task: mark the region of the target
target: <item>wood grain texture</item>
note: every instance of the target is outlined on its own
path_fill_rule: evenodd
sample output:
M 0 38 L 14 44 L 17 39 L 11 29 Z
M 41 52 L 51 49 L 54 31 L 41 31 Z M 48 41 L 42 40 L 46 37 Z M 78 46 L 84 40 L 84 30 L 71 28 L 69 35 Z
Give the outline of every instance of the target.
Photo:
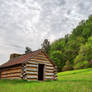
M 16 67 L 8 68 L 7 68 L 1 71 L 1 78 L 3 79 L 4 78 L 8 79 L 9 78 L 14 78 L 18 77 L 18 79 L 21 78 L 21 74 L 22 70 L 21 72 L 21 66 Z
M 45 56 L 45 54 L 41 52 L 41 53 L 38 54 L 33 57 L 29 58 L 28 61 L 19 66 L 10 68 L 5 68 L 7 69 L 2 70 L 1 75 L 2 80 L 3 78 L 8 79 L 22 79 L 20 78 L 24 79 L 33 80 L 38 80 L 38 72 L 39 66 L 37 65 L 41 64 L 44 64 L 44 79 L 42 80 L 55 80 L 56 79 L 57 67 L 56 68 L 47 56 Z

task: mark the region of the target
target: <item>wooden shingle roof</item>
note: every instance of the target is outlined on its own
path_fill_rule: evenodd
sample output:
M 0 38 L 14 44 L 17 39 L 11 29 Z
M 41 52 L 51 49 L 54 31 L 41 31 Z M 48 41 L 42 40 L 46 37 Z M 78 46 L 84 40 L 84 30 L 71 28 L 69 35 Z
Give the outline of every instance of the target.
M 37 50 L 27 54 L 25 54 L 21 56 L 17 57 L 13 59 L 11 59 L 7 62 L 1 65 L 0 68 L 8 67 L 11 66 L 21 64 L 25 62 L 30 58 L 33 57 L 41 52 L 44 52 L 44 53 L 51 62 L 54 66 L 56 66 L 52 60 L 47 56 L 49 55 L 46 55 L 46 53 L 42 50 L 40 49 L 41 50 Z

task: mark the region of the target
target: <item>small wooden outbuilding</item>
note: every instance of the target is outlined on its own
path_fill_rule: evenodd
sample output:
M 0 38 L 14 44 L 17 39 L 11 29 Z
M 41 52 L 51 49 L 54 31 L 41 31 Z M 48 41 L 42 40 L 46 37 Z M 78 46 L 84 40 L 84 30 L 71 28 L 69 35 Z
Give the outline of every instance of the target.
M 55 64 L 48 56 L 43 50 L 36 50 L 38 51 L 34 51 L 30 53 L 22 55 L 17 55 L 17 57 L 14 53 L 11 57 L 9 61 L 0 66 L 0 79 L 20 79 L 35 80 L 56 80 L 57 78 L 56 74 L 57 72 L 57 68 Z

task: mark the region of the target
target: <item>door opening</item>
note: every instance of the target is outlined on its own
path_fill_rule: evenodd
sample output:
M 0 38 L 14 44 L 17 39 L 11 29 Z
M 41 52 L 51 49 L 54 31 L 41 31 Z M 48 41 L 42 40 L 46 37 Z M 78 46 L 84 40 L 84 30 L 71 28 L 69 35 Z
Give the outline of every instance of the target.
M 44 80 L 44 64 L 39 64 L 38 67 L 38 80 L 42 80 L 40 81 Z

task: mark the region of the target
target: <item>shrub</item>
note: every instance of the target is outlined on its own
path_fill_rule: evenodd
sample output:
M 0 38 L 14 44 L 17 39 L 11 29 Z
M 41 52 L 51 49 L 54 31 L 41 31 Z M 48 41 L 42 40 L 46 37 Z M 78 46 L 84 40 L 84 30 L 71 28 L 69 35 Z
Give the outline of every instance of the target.
M 73 70 L 72 66 L 68 60 L 65 65 L 62 69 L 63 73 L 65 71 Z

